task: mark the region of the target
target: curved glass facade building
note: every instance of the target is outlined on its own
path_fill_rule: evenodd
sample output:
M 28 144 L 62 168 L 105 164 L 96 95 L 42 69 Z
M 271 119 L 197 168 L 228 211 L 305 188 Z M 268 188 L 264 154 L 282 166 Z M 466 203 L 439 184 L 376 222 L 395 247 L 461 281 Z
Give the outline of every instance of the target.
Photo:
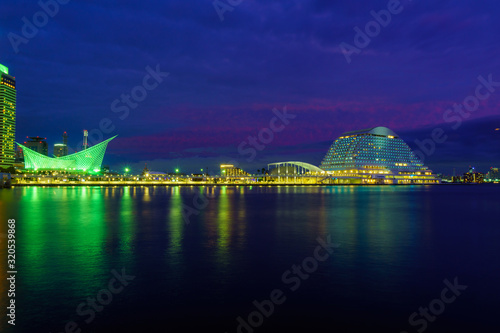
M 87 172 L 96 172 L 100 171 L 101 166 L 108 143 L 117 136 L 111 138 L 89 148 L 73 154 L 61 157 L 51 158 L 30 149 L 20 144 L 18 144 L 23 150 L 25 161 L 25 168 L 31 170 L 53 170 Z
M 340 180 L 350 180 L 340 182 L 361 183 L 389 183 L 393 184 L 410 183 L 433 183 L 440 182 L 413 152 L 407 144 L 393 131 L 385 127 L 376 127 L 368 129 L 344 133 L 334 141 L 319 167 Z

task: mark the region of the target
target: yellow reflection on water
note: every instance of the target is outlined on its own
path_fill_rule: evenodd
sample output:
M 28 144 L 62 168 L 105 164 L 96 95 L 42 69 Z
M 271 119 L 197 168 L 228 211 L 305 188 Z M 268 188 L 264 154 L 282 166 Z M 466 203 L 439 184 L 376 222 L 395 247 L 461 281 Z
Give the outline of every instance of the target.
M 144 196 L 143 200 L 146 201 L 151 201 L 150 191 L 150 187 L 148 186 L 147 186 L 143 188 L 144 192 Z
M 218 237 L 217 242 L 218 246 L 219 254 L 226 256 L 227 254 L 227 250 L 230 238 L 230 234 L 231 216 L 232 208 L 231 206 L 232 200 L 230 201 L 229 197 L 234 195 L 234 193 L 228 194 L 226 187 L 220 197 L 218 203 L 217 217 Z
M 177 254 L 181 252 L 182 246 L 182 238 L 184 226 L 185 221 L 182 214 L 183 212 L 183 201 L 181 195 L 179 186 L 175 186 L 170 188 L 170 199 L 169 210 L 166 219 L 168 225 L 169 231 L 169 246 L 167 252 L 171 254 Z

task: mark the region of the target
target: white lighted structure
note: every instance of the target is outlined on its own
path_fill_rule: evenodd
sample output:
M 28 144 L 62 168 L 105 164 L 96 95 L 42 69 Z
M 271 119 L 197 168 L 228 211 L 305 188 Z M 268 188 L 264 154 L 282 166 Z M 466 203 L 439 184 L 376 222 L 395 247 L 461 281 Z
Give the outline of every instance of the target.
M 321 174 L 325 174 L 325 171 L 311 164 L 303 162 L 295 161 L 284 162 L 272 163 L 268 164 L 268 169 L 271 174 L 281 174 L 279 173 L 288 174 L 313 174 L 317 175 Z
M 319 167 L 333 177 L 344 183 L 377 183 L 398 184 L 439 183 L 439 181 L 414 153 L 410 148 L 396 133 L 385 127 L 377 127 L 368 129 L 344 133 L 334 141 Z

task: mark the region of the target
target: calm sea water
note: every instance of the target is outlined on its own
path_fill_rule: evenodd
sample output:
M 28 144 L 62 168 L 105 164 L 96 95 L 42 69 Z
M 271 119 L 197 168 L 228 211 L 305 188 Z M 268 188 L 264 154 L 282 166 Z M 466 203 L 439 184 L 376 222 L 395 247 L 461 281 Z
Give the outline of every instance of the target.
M 248 316 L 257 309 L 253 302 L 268 300 L 273 289 L 280 289 L 282 304 L 274 305 L 274 312 L 268 317 L 263 316 L 259 327 L 240 328 L 239 332 L 415 332 L 425 324 L 411 325 L 408 317 L 431 304 L 439 314 L 427 320 L 426 332 L 485 332 L 497 327 L 500 291 L 500 186 L 491 185 L 471 186 L 413 186 L 252 187 L 134 187 L 16 188 L 0 191 L 0 233 L 7 234 L 7 219 L 16 218 L 17 257 L 16 304 L 16 327 L 13 331 L 2 316 L 0 332 L 64 332 L 67 322 L 72 321 L 84 332 L 238 332 L 238 316 L 248 322 Z M 294 265 L 301 265 L 305 258 L 313 256 L 318 245 L 318 237 L 325 239 L 329 236 L 340 246 L 323 262 L 306 259 L 310 273 L 301 277 L 291 271 L 286 282 L 282 277 Z M 0 308 L 7 308 L 6 238 L 0 236 Z M 439 301 L 447 278 L 451 283 L 455 279 L 466 288 L 448 304 Z M 112 286 L 117 293 L 109 293 L 109 283 L 114 277 L 113 270 L 133 277 L 125 288 L 117 282 Z M 92 319 L 86 301 L 99 295 L 104 304 Z M 192 213 L 187 224 L 182 212 Z M 205 201 L 200 199 L 200 194 L 213 196 Z M 80 316 L 76 309 L 83 303 L 81 311 L 88 311 Z M 259 323 L 260 317 L 255 314 L 250 320 Z

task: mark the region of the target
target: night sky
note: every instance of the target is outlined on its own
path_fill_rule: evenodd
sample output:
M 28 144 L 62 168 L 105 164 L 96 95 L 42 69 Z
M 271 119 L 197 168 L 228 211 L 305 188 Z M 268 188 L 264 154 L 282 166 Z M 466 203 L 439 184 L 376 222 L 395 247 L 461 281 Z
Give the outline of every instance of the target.
M 46 136 L 50 146 L 61 141 L 61 132 L 68 131 L 70 146 L 77 147 L 84 130 L 98 129 L 102 120 L 115 129 L 103 134 L 104 138 L 119 135 L 110 145 L 104 163 L 117 170 L 129 166 L 140 172 L 146 162 L 151 170 L 170 171 L 177 166 L 187 172 L 208 167 L 214 171 L 221 162 L 236 160 L 243 169 L 252 172 L 270 162 L 297 160 L 319 165 L 331 142 L 345 131 L 380 126 L 390 127 L 414 148 L 419 149 L 414 140 L 429 140 L 434 129 L 441 128 L 447 137 L 424 162 L 437 172 L 451 173 L 454 166 L 461 173 L 471 164 L 483 171 L 492 166 L 500 167 L 500 115 L 500 85 L 457 127 L 457 122 L 446 122 L 443 117 L 447 110 L 475 93 L 479 75 L 500 83 L 500 2 L 492 0 L 423 0 L 401 1 L 398 14 L 391 14 L 391 21 L 348 61 L 340 43 L 354 44 L 355 26 L 364 31 L 367 23 L 374 20 L 370 12 L 387 9 L 388 0 L 355 0 L 343 1 L 305 0 L 271 1 L 231 0 L 239 5 L 226 7 L 222 21 L 211 0 L 119 1 L 68 1 L 29 38 L 23 37 L 24 16 L 30 23 L 41 9 L 36 1 L 2 0 L 0 4 L 0 63 L 6 65 L 17 81 L 17 140 L 23 142 L 26 136 Z M 274 108 L 282 112 L 284 107 L 295 116 L 253 159 L 238 152 L 238 146 L 270 125 Z M 162 72 L 157 87 L 147 91 L 147 96 L 125 114 L 120 98 L 142 84 L 148 67 Z

